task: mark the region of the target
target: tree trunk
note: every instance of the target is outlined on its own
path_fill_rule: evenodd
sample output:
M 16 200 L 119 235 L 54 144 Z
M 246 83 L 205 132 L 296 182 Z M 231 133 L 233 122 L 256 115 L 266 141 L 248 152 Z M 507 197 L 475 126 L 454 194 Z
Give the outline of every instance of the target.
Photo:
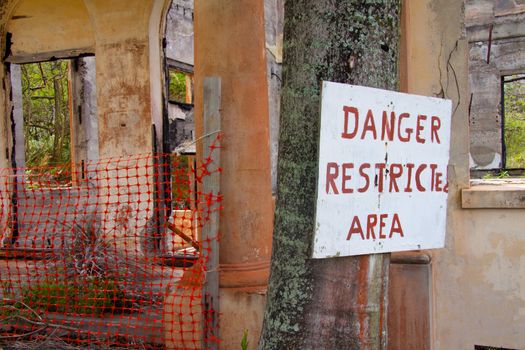
M 277 199 L 274 229 L 272 262 L 266 313 L 259 345 L 260 349 L 386 349 L 386 295 L 388 276 L 389 254 L 316 260 L 310 259 L 315 213 L 320 106 L 320 88 L 323 80 L 395 90 L 398 82 L 397 72 L 400 5 L 398 0 L 290 0 L 285 2 L 284 55 L 282 101 L 278 162 Z

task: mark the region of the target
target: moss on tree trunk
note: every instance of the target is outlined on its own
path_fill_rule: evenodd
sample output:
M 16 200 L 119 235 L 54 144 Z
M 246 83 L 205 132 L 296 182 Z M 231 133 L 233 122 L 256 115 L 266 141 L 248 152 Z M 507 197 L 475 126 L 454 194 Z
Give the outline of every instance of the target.
M 285 21 L 283 81 L 278 164 L 277 197 L 273 242 L 273 253 L 266 314 L 259 347 L 263 349 L 380 349 L 386 346 L 385 311 L 381 308 L 386 297 L 389 256 L 385 255 L 309 260 L 314 226 L 320 107 L 320 88 L 323 80 L 395 90 L 397 86 L 397 72 L 400 6 L 399 0 L 289 0 L 285 4 Z

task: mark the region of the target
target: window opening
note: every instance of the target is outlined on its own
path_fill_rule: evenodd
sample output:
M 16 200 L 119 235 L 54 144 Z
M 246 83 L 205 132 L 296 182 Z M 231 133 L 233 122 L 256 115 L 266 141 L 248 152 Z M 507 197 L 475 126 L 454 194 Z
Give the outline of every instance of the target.
M 193 74 L 174 67 L 168 67 L 169 78 L 169 102 L 174 103 L 179 103 L 193 105 Z
M 193 242 L 198 239 L 197 217 L 192 217 L 191 213 L 195 208 L 195 196 L 197 192 L 195 176 L 194 110 L 194 42 L 193 19 L 193 0 L 173 0 L 167 13 L 164 43 L 165 93 L 166 98 L 165 103 L 166 110 L 163 133 L 165 148 L 171 152 L 171 197 L 168 205 L 171 209 L 169 221 L 176 230 L 166 235 L 165 246 L 166 251 L 171 251 L 182 244 L 185 248 L 189 243 L 188 239 Z M 183 234 L 187 239 L 182 238 L 179 234 Z
M 503 121 L 502 131 L 503 149 L 503 163 L 502 165 L 505 170 L 519 170 L 521 175 L 525 170 L 525 74 L 517 74 L 502 77 L 502 102 L 501 102 Z
M 70 162 L 71 164 L 71 95 L 70 60 L 58 60 L 46 62 L 21 64 L 22 103 L 25 158 L 26 166 L 34 181 L 31 181 L 32 186 L 38 186 L 39 182 L 43 186 L 59 186 L 70 185 L 72 180 Z

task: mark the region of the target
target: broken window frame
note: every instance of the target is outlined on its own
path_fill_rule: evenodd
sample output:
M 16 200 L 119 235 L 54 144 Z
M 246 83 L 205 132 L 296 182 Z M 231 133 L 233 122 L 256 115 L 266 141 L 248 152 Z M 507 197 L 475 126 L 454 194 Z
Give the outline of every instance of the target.
M 14 140 L 15 143 L 20 142 L 24 144 L 24 165 L 27 171 L 36 171 L 35 176 L 35 183 L 25 185 L 33 186 L 62 187 L 68 187 L 76 185 L 73 149 L 74 139 L 72 124 L 72 108 L 73 104 L 72 87 L 72 60 L 68 58 L 61 58 L 52 60 L 17 63 L 21 71 L 30 65 L 39 65 L 41 74 L 44 74 L 42 64 L 53 62 L 58 62 L 65 63 L 67 66 L 64 76 L 59 80 L 67 80 L 67 101 L 65 101 L 67 106 L 67 118 L 63 121 L 68 123 L 64 126 L 67 130 L 69 160 L 65 163 L 50 164 L 43 166 L 31 166 L 27 164 L 29 150 L 25 147 L 30 136 L 27 132 L 27 123 L 25 111 L 28 108 L 24 97 L 25 91 L 23 87 L 23 78 L 21 73 L 17 84 L 20 84 L 21 94 L 21 101 L 17 101 L 21 108 L 22 125 L 23 131 L 22 136 L 22 140 Z M 47 174 L 48 180 L 41 184 L 38 179 L 41 175 L 39 174 L 38 167 L 43 171 L 53 172 L 56 168 L 59 174 L 65 170 L 65 178 L 61 179 L 57 178 L 53 180 L 50 174 Z M 56 116 L 53 116 L 53 123 L 56 130 Z M 55 133 L 50 132 L 49 134 L 56 138 Z M 42 78 L 44 83 L 46 85 L 45 78 Z M 55 95 L 57 91 L 53 89 Z M 11 137 L 15 138 L 16 134 Z M 45 153 L 43 156 L 49 155 Z
M 54 57 L 48 58 L 43 55 L 33 60 L 25 58 L 21 58 L 16 60 L 12 59 L 6 60 L 6 63 L 21 66 L 27 64 L 31 64 L 48 62 L 60 60 L 68 62 L 68 105 L 70 141 L 69 149 L 70 155 L 70 162 L 62 166 L 69 169 L 69 183 L 66 185 L 59 183 L 55 186 L 50 187 L 73 187 L 82 185 L 87 178 L 85 166 L 88 159 L 76 160 L 76 146 L 75 138 L 77 137 L 74 123 L 76 119 L 80 127 L 83 123 L 84 118 L 78 113 L 82 113 L 77 108 L 75 92 L 74 82 L 75 76 L 80 59 L 84 57 L 94 57 L 94 54 L 85 54 L 69 56 L 67 54 L 59 57 Z M 25 143 L 26 135 L 24 131 L 22 140 L 17 140 L 14 142 L 20 142 Z M 17 164 L 17 167 L 27 167 L 24 160 L 23 164 Z M 25 160 L 27 151 L 24 146 L 24 158 Z M 25 126 L 25 123 L 22 110 L 22 121 Z M 23 101 L 20 101 L 20 105 L 23 107 Z M 16 136 L 12 135 L 13 139 Z M 99 158 L 97 153 L 96 158 Z
M 168 89 L 168 103 L 180 105 L 183 107 L 193 107 L 194 105 L 193 87 L 194 87 L 193 79 L 194 71 L 193 66 L 179 61 L 168 58 L 166 58 L 167 70 L 166 82 Z M 169 95 L 170 73 L 173 71 L 179 72 L 184 74 L 186 78 L 186 89 L 185 100 L 184 102 L 172 99 Z

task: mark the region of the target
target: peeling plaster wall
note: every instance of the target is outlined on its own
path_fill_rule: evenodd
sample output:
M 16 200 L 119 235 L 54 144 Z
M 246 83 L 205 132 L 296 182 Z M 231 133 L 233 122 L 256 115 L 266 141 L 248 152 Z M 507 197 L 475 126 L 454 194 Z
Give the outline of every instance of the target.
M 161 116 L 152 114 L 152 79 L 161 79 L 159 69 L 156 77 L 151 75 L 150 54 L 150 18 L 154 5 L 154 0 L 121 0 L 108 2 L 104 0 L 86 0 L 86 5 L 91 18 L 95 34 L 96 71 L 99 154 L 100 158 L 151 153 L 153 148 L 152 123 Z M 133 231 L 133 225 L 119 225 L 116 219 L 124 213 L 137 211 L 137 217 L 129 218 L 140 227 L 146 224 L 148 210 L 153 205 L 145 200 L 153 179 L 144 177 L 138 180 L 140 184 L 134 193 L 130 193 L 128 199 L 120 197 L 120 202 L 129 202 L 117 205 L 113 203 L 102 209 L 106 216 L 101 219 L 106 223 L 104 230 L 112 233 L 129 252 L 141 252 L 138 232 Z M 102 187 L 100 195 L 105 196 L 104 191 L 111 190 L 100 183 Z M 144 161 L 140 161 L 138 166 L 152 166 Z
M 522 209 L 505 210 L 501 209 L 463 210 L 460 205 L 460 190 L 469 186 L 469 152 L 468 109 L 469 97 L 467 57 L 470 49 L 463 26 L 463 2 L 454 0 L 407 0 L 408 22 L 406 85 L 408 92 L 432 96 L 443 96 L 454 100 L 453 131 L 449 172 L 450 192 L 446 248 L 428 252 L 432 257 L 432 349 L 472 349 L 475 344 L 521 348 L 525 342 L 525 287 L 522 282 L 525 271 L 525 230 Z M 271 132 L 266 125 L 273 104 L 261 96 L 260 91 L 272 91 L 268 83 L 274 63 L 263 54 L 273 50 L 273 40 L 269 34 L 276 23 L 270 21 L 272 4 L 266 5 L 266 44 L 259 40 L 265 33 L 261 6 L 246 6 L 240 11 L 238 2 L 206 0 L 200 3 L 199 11 L 207 16 L 202 17 L 196 51 L 199 63 L 196 93 L 200 94 L 202 78 L 207 75 L 223 76 L 224 166 L 223 189 L 226 221 L 221 228 L 226 248 L 220 262 L 230 266 L 253 261 L 264 264 L 268 258 L 271 241 L 270 152 L 266 147 Z M 151 148 L 151 120 L 148 24 L 152 1 L 137 0 L 123 1 L 85 0 L 96 43 L 95 48 L 98 89 L 97 98 L 102 156 L 149 152 Z M 237 346 L 242 328 L 249 328 L 254 345 L 264 303 L 264 290 L 254 293 L 232 288 L 223 288 L 221 292 L 227 308 L 249 310 L 244 314 L 225 314 L 223 326 L 224 348 Z M 10 152 L 10 121 L 9 86 L 5 84 L 0 93 L 1 114 L 0 119 L 0 167 L 11 165 L 5 151 Z M 0 6 L 1 28 L 5 29 L 10 8 L 14 1 Z M 502 34 L 521 24 L 513 22 L 508 25 L 502 23 L 497 32 Z M 253 17 L 237 20 L 237 13 L 250 13 Z M 489 7 L 481 7 L 479 13 L 490 17 Z M 9 78 L 0 64 L 0 79 Z M 218 53 L 227 53 L 220 62 L 214 59 Z M 226 36 L 215 41 L 218 28 Z M 474 38 L 481 37 L 481 32 L 468 32 Z M 202 106 L 197 112 L 197 117 L 202 115 Z M 479 1 L 485 5 L 493 1 Z
M 96 54 L 96 79 L 99 83 L 97 95 L 99 127 L 100 157 L 150 152 L 151 148 L 151 111 L 149 51 L 150 17 L 155 0 L 127 0 L 109 1 L 98 0 L 72 1 L 52 0 L 44 2 L 35 0 L 10 1 L 9 4 L 19 4 L 3 23 L 13 33 L 12 60 L 28 61 L 44 52 L 62 51 L 62 55 L 78 53 L 78 49 L 87 48 L 91 52 Z M 166 0 L 156 0 L 165 4 Z
M 525 268 L 525 224 L 523 220 L 525 213 L 523 209 L 499 210 L 494 209 L 486 210 L 462 210 L 452 225 L 454 230 L 449 233 L 446 250 L 434 253 L 435 313 L 435 349 L 472 349 L 474 344 L 515 349 L 521 349 L 525 343 L 525 288 L 524 282 Z
M 469 234 L 455 237 L 453 244 L 456 254 L 451 262 L 455 266 L 465 265 L 462 273 L 455 273 L 450 285 L 454 293 L 450 293 L 464 308 L 459 309 L 449 306 L 446 311 L 452 318 L 463 318 L 464 339 L 450 339 L 450 347 L 465 343 L 520 348 L 525 344 L 525 292 L 523 276 L 525 272 L 525 243 L 523 218 L 525 213 L 524 209 L 472 209 L 464 212 L 463 220 L 457 224 Z M 473 95 L 470 120 L 471 144 L 471 167 L 477 169 L 498 168 L 502 166 L 501 111 L 501 76 L 525 72 L 525 3 L 517 1 L 497 1 L 469 0 L 466 5 L 466 24 L 469 41 L 470 87 Z M 475 321 L 476 328 L 465 329 L 468 321 L 462 315 L 468 309 L 469 320 Z M 489 33 L 492 25 L 492 40 L 489 57 Z
M 83 143 L 79 150 L 89 159 L 94 159 L 137 154 L 149 154 L 152 150 L 152 121 L 162 119 L 161 108 L 161 87 L 163 83 L 160 70 L 161 54 L 160 47 L 161 39 L 160 16 L 163 9 L 167 8 L 168 0 L 116 0 L 112 1 L 98 0 L 52 0 L 48 1 L 26 0 L 4 2 L 0 7 L 2 17 L 0 39 L 4 41 L 6 29 L 13 33 L 12 55 L 7 59 L 20 63 L 56 57 L 70 57 L 87 52 L 95 53 L 97 63 L 91 62 L 90 70 L 96 69 L 96 79 L 91 77 L 88 85 L 91 90 L 85 102 L 90 104 L 89 118 L 96 114 L 98 133 L 92 122 L 89 129 L 79 132 L 79 142 Z M 2 104 L 5 108 L 1 119 L 0 130 L 6 136 L 1 138 L 0 146 L 10 152 L 10 107 L 3 99 Z M 110 206 L 107 210 L 109 218 L 104 218 L 110 226 L 122 208 Z M 129 201 L 133 206 L 137 201 L 139 193 L 131 194 Z M 144 184 L 138 192 L 143 193 L 150 192 L 145 178 Z M 2 150 L 1 165 L 10 166 L 9 159 L 5 159 Z M 129 249 L 138 251 L 136 242 L 125 242 L 132 244 Z M 96 109 L 95 113 L 94 86 L 96 80 Z M 120 232 L 119 234 L 137 235 L 137 232 Z M 5 89 L 2 98 L 8 97 L 10 92 Z M 6 79 L 1 66 L 0 78 Z M 95 142 L 98 137 L 98 149 Z M 145 221 L 145 216 L 138 219 Z M 111 232 L 112 227 L 105 227 Z M 9 82 L 3 85 L 9 87 Z
M 488 40 L 489 25 L 493 24 L 493 40 L 496 40 L 524 35 L 525 28 L 523 24 L 523 16 L 525 12 L 525 3 L 521 0 L 465 0 L 465 23 L 469 40 L 471 42 Z
M 85 165 L 89 161 L 94 161 L 98 160 L 98 121 L 96 103 L 96 84 L 95 57 L 84 57 L 72 62 L 72 75 L 73 115 L 72 125 L 74 146 L 74 158 L 77 165 L 76 171 L 78 180 L 81 180 L 83 169 L 80 167 L 83 161 Z
M 34 0 L 20 1 L 9 21 L 9 31 L 13 34 L 12 41 L 13 60 L 18 62 L 25 61 L 33 61 L 44 58 L 45 53 L 49 58 L 58 52 L 67 51 L 77 53 L 92 53 L 95 43 L 93 30 L 83 0 L 48 0 L 44 1 Z
M 152 148 L 151 127 L 152 121 L 150 99 L 148 27 L 152 1 L 137 0 L 111 1 L 94 0 L 86 3 L 95 29 L 96 44 L 95 48 L 96 56 L 97 88 L 97 104 L 99 119 L 99 143 L 100 157 L 104 158 L 119 155 L 126 155 L 150 152 Z
M 430 250 L 432 276 L 431 283 L 432 317 L 431 321 L 432 349 L 438 350 L 459 349 L 473 349 L 475 344 L 520 349 L 525 343 L 525 290 L 522 283 L 525 272 L 524 250 L 525 242 L 523 217 L 525 213 L 523 209 L 501 209 L 465 210 L 461 208 L 461 189 L 469 187 L 469 135 L 468 108 L 470 93 L 468 83 L 468 67 L 469 45 L 464 26 L 462 2 L 453 0 L 408 0 L 406 5 L 409 16 L 407 23 L 407 82 L 408 92 L 432 96 L 444 96 L 453 100 L 452 132 L 449 174 L 449 196 L 446 244 L 445 249 Z

